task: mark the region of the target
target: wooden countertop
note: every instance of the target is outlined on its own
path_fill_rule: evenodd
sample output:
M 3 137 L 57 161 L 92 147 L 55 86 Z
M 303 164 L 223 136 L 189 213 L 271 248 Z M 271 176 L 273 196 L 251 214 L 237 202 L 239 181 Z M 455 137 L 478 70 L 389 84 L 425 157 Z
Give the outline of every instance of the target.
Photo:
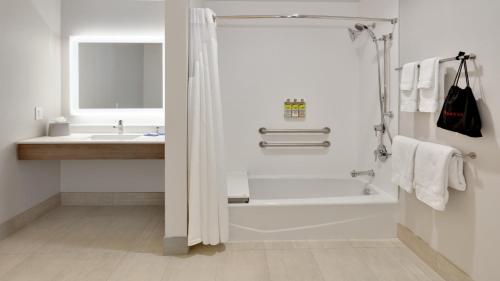
M 60 137 L 40 137 L 21 141 L 17 143 L 17 154 L 19 160 L 89 160 L 130 159 L 164 159 L 164 136 L 137 136 L 136 138 L 127 140 L 95 140 L 90 137 L 98 134 L 74 134 L 70 136 Z

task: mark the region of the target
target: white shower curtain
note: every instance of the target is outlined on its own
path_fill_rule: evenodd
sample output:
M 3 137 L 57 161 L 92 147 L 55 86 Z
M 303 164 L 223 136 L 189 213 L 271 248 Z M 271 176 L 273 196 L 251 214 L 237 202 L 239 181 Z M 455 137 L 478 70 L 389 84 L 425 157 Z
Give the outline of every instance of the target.
M 188 203 L 189 207 L 188 242 L 189 246 L 201 243 L 214 245 L 228 241 L 229 230 L 225 166 L 224 159 L 224 146 L 221 97 L 218 67 L 218 57 L 216 31 L 216 26 L 214 18 L 214 14 L 211 10 L 203 8 L 195 8 L 190 10 L 189 78 L 188 93 L 189 104 L 188 121 L 189 130 L 188 135 L 189 144 L 188 151 Z

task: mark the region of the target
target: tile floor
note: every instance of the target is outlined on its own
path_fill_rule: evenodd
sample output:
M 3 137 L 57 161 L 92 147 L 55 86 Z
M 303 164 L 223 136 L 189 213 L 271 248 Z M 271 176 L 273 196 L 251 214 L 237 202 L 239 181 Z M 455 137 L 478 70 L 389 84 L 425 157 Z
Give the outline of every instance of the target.
M 186 256 L 169 257 L 161 256 L 164 223 L 162 207 L 61 207 L 52 211 L 29 226 L 0 242 L 0 280 L 17 281 L 71 280 L 170 281 L 317 281 L 444 281 L 397 240 L 304 241 L 230 243 L 222 247 L 196 247 Z

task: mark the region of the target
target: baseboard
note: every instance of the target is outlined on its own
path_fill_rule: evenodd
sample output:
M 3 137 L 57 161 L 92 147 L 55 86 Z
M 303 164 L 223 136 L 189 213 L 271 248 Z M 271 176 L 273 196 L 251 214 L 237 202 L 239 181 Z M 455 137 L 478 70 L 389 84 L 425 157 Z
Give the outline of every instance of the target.
M 61 201 L 63 206 L 164 206 L 164 192 L 61 192 Z
M 35 220 L 39 218 L 48 212 L 60 206 L 61 204 L 61 197 L 59 193 L 23 212 L 19 214 L 5 222 L 0 224 L 0 240 L 3 239 L 17 231 L 26 226 Z
M 429 246 L 429 244 L 422 239 L 405 226 L 398 224 L 397 231 L 398 238 L 409 248 L 444 279 L 447 281 L 472 281 L 470 276 L 438 252 Z
M 187 254 L 189 251 L 188 243 L 187 241 L 187 237 L 165 237 L 164 240 L 164 254 L 168 256 L 176 255 L 180 255 Z

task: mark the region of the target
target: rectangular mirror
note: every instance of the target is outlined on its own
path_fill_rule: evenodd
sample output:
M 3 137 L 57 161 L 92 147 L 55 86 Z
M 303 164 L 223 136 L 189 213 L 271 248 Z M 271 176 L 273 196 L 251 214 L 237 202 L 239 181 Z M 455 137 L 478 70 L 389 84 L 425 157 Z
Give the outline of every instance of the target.
M 139 111 L 163 110 L 163 45 L 161 41 L 147 40 L 122 38 L 122 40 L 101 38 L 97 39 L 74 37 L 70 43 L 70 98 L 71 110 L 73 114 L 101 111 L 118 112 L 125 110 L 141 112 Z

